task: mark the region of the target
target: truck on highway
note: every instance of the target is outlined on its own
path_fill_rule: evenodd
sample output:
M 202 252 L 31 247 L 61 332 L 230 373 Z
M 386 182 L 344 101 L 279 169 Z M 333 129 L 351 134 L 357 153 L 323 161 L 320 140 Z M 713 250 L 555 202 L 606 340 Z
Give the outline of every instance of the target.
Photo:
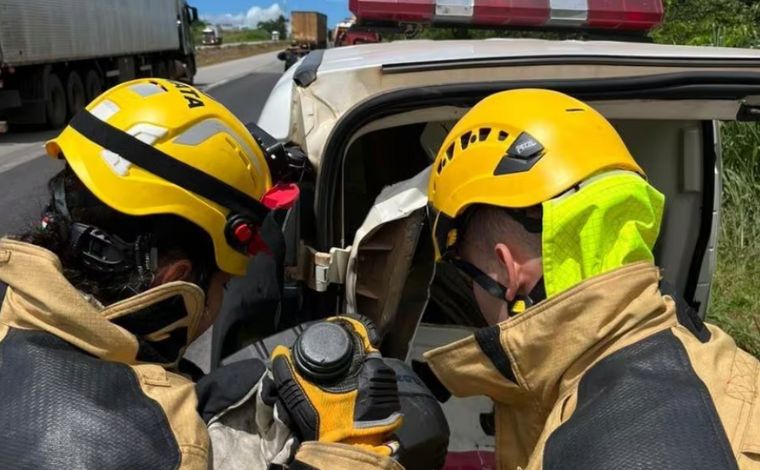
M 190 26 L 198 17 L 197 10 L 182 0 L 102 0 L 85 2 L 78 0 L 0 0 L 0 124 L 0 131 L 7 127 L 6 123 L 24 125 L 31 124 L 59 128 L 89 101 L 111 85 L 141 76 L 159 76 L 191 82 L 196 72 L 195 52 Z
M 207 25 L 202 32 L 202 45 L 221 45 L 223 41 L 223 38 L 220 27 L 213 25 Z
M 310 11 L 293 11 L 291 14 L 291 24 L 293 40 L 299 44 L 307 46 L 311 49 L 324 49 L 327 45 L 327 16 L 321 13 Z
M 292 42 L 290 47 L 278 55 L 279 59 L 285 62 L 285 71 L 302 57 L 306 55 L 313 50 L 324 49 L 327 47 L 328 32 L 327 27 L 327 16 L 321 13 L 312 11 L 292 11 L 290 20 L 292 33 Z

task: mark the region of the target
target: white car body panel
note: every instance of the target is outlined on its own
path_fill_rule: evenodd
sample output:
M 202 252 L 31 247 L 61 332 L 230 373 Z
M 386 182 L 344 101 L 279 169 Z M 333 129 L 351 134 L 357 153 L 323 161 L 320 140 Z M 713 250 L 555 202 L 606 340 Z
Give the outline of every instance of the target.
M 291 114 L 291 106 L 294 90 L 293 75 L 298 66 L 296 65 L 289 68 L 280 78 L 271 91 L 269 96 L 263 108 L 258 121 L 258 125 L 276 139 L 280 141 L 287 141 L 290 130 Z
M 470 41 L 410 41 L 361 45 L 325 50 L 314 82 L 299 87 L 292 81 L 299 65 L 291 68 L 274 87 L 258 124 L 279 140 L 294 142 L 304 150 L 319 175 L 325 148 L 337 123 L 349 112 L 371 98 L 393 91 L 451 84 L 476 84 L 485 82 L 578 79 L 628 78 L 697 71 L 724 72 L 760 71 L 760 50 L 658 45 L 637 43 L 497 39 Z M 362 244 L 385 225 L 409 216 L 426 205 L 427 172 L 385 188 L 379 195 L 355 234 L 341 234 L 342 245 L 351 245 L 346 278 L 345 307 L 348 312 L 357 312 L 357 274 Z M 656 131 L 660 121 L 695 123 L 719 119 L 735 120 L 742 103 L 734 100 L 696 99 L 680 100 L 633 99 L 589 102 L 611 120 L 659 121 L 646 129 Z M 492 410 L 487 398 L 450 399 L 443 407 L 452 429 L 450 452 L 493 454 L 493 437 L 486 435 L 477 417 Z M 690 158 L 702 158 L 702 147 L 695 130 L 684 124 L 681 143 L 699 147 L 694 153 L 669 151 L 665 156 L 683 159 L 676 194 L 668 203 L 674 212 L 694 206 L 689 198 L 702 193 L 702 175 Z M 694 296 L 701 304 L 703 314 L 708 301 L 710 282 L 716 266 L 717 242 L 720 212 L 720 149 L 717 141 L 712 225 Z M 401 114 L 386 116 L 370 122 L 350 136 L 355 140 L 368 133 L 387 128 L 425 121 L 455 121 L 468 109 L 455 106 L 440 106 L 434 109 L 417 109 Z M 422 360 L 422 352 L 472 333 L 468 329 L 418 323 L 407 354 L 407 360 Z M 689 248 L 671 250 L 663 256 L 664 266 L 678 266 L 688 261 Z M 645 152 L 660 142 L 645 142 L 635 128 L 622 123 L 620 132 L 640 143 L 638 151 Z M 675 229 L 667 236 L 670 246 L 685 245 L 686 236 Z M 651 178 L 663 184 L 661 174 Z M 425 148 L 430 158 L 436 149 Z M 755 96 L 746 101 L 759 102 Z
M 675 46 L 649 43 L 600 41 L 579 41 L 571 40 L 563 41 L 532 39 L 498 39 L 482 40 L 449 40 L 445 41 L 413 40 L 371 44 L 331 49 L 326 51 L 320 71 L 326 74 L 338 71 L 351 71 L 363 68 L 376 68 L 384 65 L 415 64 L 436 61 L 446 61 L 466 59 L 524 58 L 588 56 L 602 57 L 681 58 L 706 59 L 711 58 L 760 60 L 760 50 L 748 49 L 690 46 Z

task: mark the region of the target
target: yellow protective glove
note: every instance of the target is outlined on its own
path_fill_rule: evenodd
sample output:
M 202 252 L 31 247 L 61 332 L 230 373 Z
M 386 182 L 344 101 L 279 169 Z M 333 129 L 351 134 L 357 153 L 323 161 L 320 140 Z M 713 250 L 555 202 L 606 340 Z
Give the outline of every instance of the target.
M 391 435 L 402 423 L 395 371 L 384 362 L 373 342 L 374 330 L 358 320 L 347 317 L 333 317 L 308 327 L 295 342 L 292 350 L 284 346 L 277 346 L 272 353 L 272 376 L 280 401 L 296 425 L 304 441 L 354 444 L 368 451 L 387 456 L 394 454 L 398 446 L 389 442 Z

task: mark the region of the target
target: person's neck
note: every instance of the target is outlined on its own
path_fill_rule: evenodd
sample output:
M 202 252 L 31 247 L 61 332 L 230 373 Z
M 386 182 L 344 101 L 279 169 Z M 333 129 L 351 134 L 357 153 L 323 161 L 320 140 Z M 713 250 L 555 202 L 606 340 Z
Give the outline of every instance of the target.
M 518 281 L 520 287 L 518 291 L 519 295 L 527 296 L 531 293 L 543 276 L 542 258 L 540 257 L 528 260 L 522 264 Z

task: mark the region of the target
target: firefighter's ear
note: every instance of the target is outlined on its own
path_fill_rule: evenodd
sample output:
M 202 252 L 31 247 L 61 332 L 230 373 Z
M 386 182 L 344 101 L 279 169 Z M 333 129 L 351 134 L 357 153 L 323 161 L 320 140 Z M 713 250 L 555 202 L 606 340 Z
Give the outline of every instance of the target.
M 494 247 L 494 252 L 497 262 L 499 268 L 497 272 L 497 277 L 496 281 L 508 288 L 505 296 L 505 300 L 510 301 L 514 299 L 519 287 L 519 280 L 520 266 L 517 262 L 513 252 L 505 243 L 497 243 Z
M 179 259 L 166 264 L 158 268 L 153 284 L 153 287 L 171 282 L 179 281 L 183 281 L 187 282 L 192 281 L 193 273 L 193 266 L 191 261 L 187 259 Z

